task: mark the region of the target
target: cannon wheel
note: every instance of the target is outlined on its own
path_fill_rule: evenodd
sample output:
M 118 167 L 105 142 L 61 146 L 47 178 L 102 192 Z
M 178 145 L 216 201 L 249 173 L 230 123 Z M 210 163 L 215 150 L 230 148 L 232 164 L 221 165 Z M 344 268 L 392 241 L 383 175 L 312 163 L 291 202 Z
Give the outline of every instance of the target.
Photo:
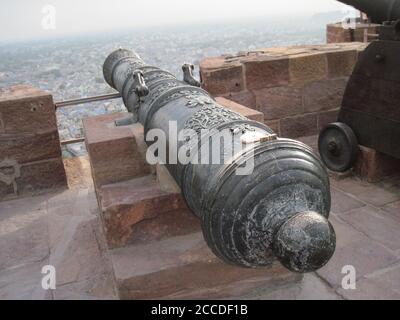
M 352 129 L 348 125 L 338 122 L 336 123 L 332 123 L 326 126 L 320 133 L 318 142 L 319 152 L 322 160 L 328 169 L 337 172 L 344 172 L 352 167 L 357 159 L 359 151 L 357 139 Z

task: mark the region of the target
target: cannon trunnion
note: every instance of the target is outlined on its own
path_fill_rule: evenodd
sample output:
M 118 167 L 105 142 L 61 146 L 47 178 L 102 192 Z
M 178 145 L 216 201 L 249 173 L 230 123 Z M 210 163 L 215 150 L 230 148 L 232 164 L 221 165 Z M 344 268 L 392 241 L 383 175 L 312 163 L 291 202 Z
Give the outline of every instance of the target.
M 184 64 L 185 82 L 178 80 L 168 72 L 146 64 L 137 54 L 129 50 L 119 49 L 108 56 L 103 67 L 106 82 L 122 94 L 125 105 L 132 114 L 132 119 L 123 119 L 120 124 L 138 121 L 143 124 L 149 148 L 155 143 L 147 138 L 154 128 L 166 133 L 168 145 L 166 167 L 178 184 L 188 205 L 201 220 L 204 237 L 212 251 L 220 258 L 228 263 L 245 267 L 256 267 L 270 265 L 276 257 L 286 267 L 295 272 L 309 272 L 320 268 L 328 262 L 335 249 L 336 239 L 334 231 L 328 220 L 330 209 L 330 189 L 328 175 L 322 163 L 309 147 L 297 141 L 279 138 L 265 125 L 248 119 L 221 106 L 202 89 L 191 73 L 192 68 Z M 230 144 L 223 141 L 219 150 L 212 149 L 210 159 L 215 155 L 219 158 L 228 156 L 229 161 L 219 163 L 190 161 L 186 163 L 172 161 L 174 149 L 196 145 L 195 151 L 189 153 L 191 160 L 202 157 L 202 147 L 210 145 L 213 138 L 223 130 L 227 131 L 234 142 Z M 168 135 L 173 120 L 178 132 L 189 129 L 198 139 L 194 145 L 191 139 L 175 140 Z M 253 169 L 244 174 L 237 173 L 250 163 Z M 238 140 L 246 146 L 239 151 L 234 148 Z
M 376 150 L 387 155 L 400 159 L 400 65 L 400 0 L 385 0 L 379 1 L 353 0 L 340 1 L 352 5 L 368 14 L 373 21 L 380 22 L 384 21 L 380 29 L 378 40 L 372 42 L 361 54 L 347 85 L 338 118 L 338 122 L 329 125 L 321 131 L 319 138 L 319 149 L 322 160 L 329 169 L 339 172 L 343 172 L 353 167 L 358 157 L 359 144 Z M 384 19 L 395 19 L 388 22 Z

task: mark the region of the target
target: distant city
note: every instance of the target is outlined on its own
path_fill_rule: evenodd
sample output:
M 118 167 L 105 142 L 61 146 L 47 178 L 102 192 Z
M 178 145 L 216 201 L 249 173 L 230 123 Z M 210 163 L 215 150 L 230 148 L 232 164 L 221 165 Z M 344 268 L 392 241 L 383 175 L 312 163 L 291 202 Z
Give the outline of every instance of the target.
M 66 38 L 0 45 L 0 88 L 18 84 L 29 84 L 50 92 L 56 101 L 90 96 L 114 92 L 103 80 L 102 65 L 107 55 L 119 47 L 134 49 L 148 63 L 168 70 L 181 78 L 181 65 L 185 62 L 195 63 L 197 73 L 199 63 L 203 58 L 225 54 L 234 54 L 238 52 L 270 47 L 324 43 L 326 35 L 326 23 L 335 22 L 341 19 L 340 12 L 330 13 L 302 19 L 261 19 L 250 21 L 235 21 L 218 24 L 198 25 L 162 28 L 152 28 L 120 31 L 112 33 L 97 34 L 71 38 Z M 125 110 L 121 100 L 92 103 L 78 106 L 61 108 L 57 111 L 60 139 L 65 140 L 79 137 L 83 135 L 81 120 L 85 117 Z M 86 152 L 82 143 L 67 146 L 63 152 L 65 157 L 81 155 Z

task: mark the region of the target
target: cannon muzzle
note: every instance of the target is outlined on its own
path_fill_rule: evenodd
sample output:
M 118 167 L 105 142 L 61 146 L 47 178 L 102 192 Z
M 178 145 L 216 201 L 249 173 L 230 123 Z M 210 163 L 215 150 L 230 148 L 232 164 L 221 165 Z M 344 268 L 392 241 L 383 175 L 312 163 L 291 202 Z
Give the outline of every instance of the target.
M 143 124 L 149 150 L 155 145 L 154 139 L 149 139 L 150 133 L 155 131 L 163 133 L 168 143 L 168 158 L 165 165 L 179 186 L 188 205 L 201 220 L 205 240 L 214 253 L 226 262 L 243 267 L 257 267 L 271 264 L 275 257 L 290 270 L 297 272 L 307 272 L 317 270 L 327 263 L 334 253 L 336 242 L 335 233 L 328 219 L 331 204 L 329 178 L 320 160 L 309 147 L 297 141 L 279 138 L 267 125 L 251 120 L 218 104 L 206 91 L 199 87 L 191 72 L 193 67 L 184 64 L 184 81 L 180 81 L 169 72 L 147 64 L 134 52 L 122 48 L 109 55 L 103 66 L 104 76 L 108 84 L 121 93 L 126 107 L 134 115 L 133 119 Z M 184 139 L 176 139 L 169 134 L 172 123 L 179 132 L 188 132 Z M 174 162 L 174 150 L 185 150 L 180 155 L 187 156 L 189 161 Z M 252 164 L 250 170 L 244 173 L 247 164 Z M 229 161 L 213 161 L 227 157 Z M 235 148 L 243 144 L 245 148 Z M 207 149 L 212 153 L 207 155 Z
M 366 13 L 373 23 L 381 24 L 386 21 L 392 21 L 400 19 L 400 0 L 338 0 L 338 1 L 351 6 L 358 10 Z

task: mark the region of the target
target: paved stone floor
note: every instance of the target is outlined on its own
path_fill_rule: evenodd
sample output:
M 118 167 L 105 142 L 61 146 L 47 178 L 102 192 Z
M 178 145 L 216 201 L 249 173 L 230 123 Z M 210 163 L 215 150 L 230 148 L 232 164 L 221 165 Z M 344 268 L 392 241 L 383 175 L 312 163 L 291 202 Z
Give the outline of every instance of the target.
M 117 299 L 112 270 L 105 246 L 97 211 L 97 204 L 93 189 L 87 179 L 79 181 L 84 175 L 76 175 L 76 170 L 89 171 L 86 159 L 77 159 L 75 163 L 68 163 L 67 171 L 74 170 L 74 175 L 69 174 L 71 188 L 50 194 L 0 203 L 0 299 Z M 332 191 L 332 208 L 331 221 L 337 233 L 337 250 L 329 264 L 317 272 L 305 275 L 301 283 L 277 288 L 264 288 L 242 298 L 245 299 L 400 299 L 400 177 L 393 177 L 377 184 L 370 184 L 353 177 L 331 179 Z M 45 291 L 41 288 L 42 266 L 51 264 L 55 266 L 57 271 L 57 290 Z M 341 285 L 343 277 L 342 270 L 347 264 L 355 267 L 357 280 L 356 290 L 344 290 Z

